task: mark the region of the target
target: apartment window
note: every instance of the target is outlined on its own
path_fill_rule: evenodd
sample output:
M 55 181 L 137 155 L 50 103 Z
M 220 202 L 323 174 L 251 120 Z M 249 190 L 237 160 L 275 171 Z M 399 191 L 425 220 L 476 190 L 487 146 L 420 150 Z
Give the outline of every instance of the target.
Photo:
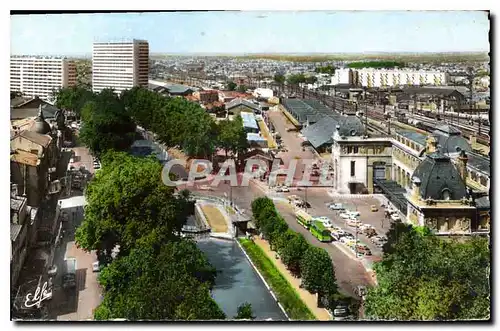
M 353 152 L 353 149 L 350 145 L 347 149 L 347 153 L 350 154 Z
M 358 147 L 354 147 L 354 152 L 356 155 L 359 151 L 359 148 Z
M 351 176 L 355 176 L 355 161 L 351 161 L 350 168 L 351 168 L 350 171 Z

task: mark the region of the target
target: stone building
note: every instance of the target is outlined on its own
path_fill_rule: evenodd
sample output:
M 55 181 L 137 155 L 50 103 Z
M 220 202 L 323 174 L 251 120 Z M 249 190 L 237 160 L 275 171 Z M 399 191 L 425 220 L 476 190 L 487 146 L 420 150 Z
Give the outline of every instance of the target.
M 414 225 L 425 226 L 433 230 L 436 234 L 447 235 L 457 234 L 461 235 L 476 232 L 482 228 L 478 222 L 476 206 L 470 190 L 466 188 L 467 158 L 466 152 L 462 151 L 455 165 L 449 157 L 437 150 L 429 149 L 424 159 L 415 171 L 412 177 L 413 186 L 412 191 L 408 196 L 407 220 Z

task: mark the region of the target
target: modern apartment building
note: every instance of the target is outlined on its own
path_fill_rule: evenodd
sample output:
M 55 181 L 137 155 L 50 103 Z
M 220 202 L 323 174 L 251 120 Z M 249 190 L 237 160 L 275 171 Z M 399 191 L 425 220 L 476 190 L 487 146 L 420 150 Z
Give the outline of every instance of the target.
M 93 44 L 92 63 L 92 84 L 94 92 L 99 92 L 104 89 L 109 88 L 113 88 L 116 93 L 120 93 L 135 86 L 148 86 L 149 63 L 149 45 L 147 41 L 141 40 L 131 40 L 133 41 L 113 42 L 96 42 Z
M 332 84 L 349 84 L 366 87 L 387 87 L 402 86 L 406 85 L 415 86 L 433 85 L 434 86 L 446 85 L 448 81 L 448 74 L 440 71 L 422 71 L 399 69 L 380 69 L 364 68 L 362 69 L 337 69 L 332 79 Z
M 65 58 L 49 57 L 15 56 L 11 56 L 10 61 L 10 92 L 18 91 L 29 97 L 34 97 L 38 96 L 39 98 L 50 102 L 54 101 L 53 99 L 52 92 L 60 88 L 74 86 L 76 83 L 76 67 L 74 62 Z

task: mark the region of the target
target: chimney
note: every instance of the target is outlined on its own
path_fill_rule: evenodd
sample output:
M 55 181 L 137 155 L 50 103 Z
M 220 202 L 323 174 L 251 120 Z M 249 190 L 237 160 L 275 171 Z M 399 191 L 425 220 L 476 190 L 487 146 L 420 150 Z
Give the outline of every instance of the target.
M 458 158 L 458 162 L 457 163 L 458 167 L 457 167 L 461 177 L 464 183 L 466 183 L 467 175 L 467 168 L 468 158 L 464 150 L 462 150 Z
M 414 177 L 413 180 L 412 197 L 413 199 L 418 200 L 421 198 L 420 195 L 420 191 L 421 181 L 418 177 Z
M 437 141 L 435 137 L 431 135 L 426 139 L 426 153 L 429 154 L 433 153 L 437 151 Z

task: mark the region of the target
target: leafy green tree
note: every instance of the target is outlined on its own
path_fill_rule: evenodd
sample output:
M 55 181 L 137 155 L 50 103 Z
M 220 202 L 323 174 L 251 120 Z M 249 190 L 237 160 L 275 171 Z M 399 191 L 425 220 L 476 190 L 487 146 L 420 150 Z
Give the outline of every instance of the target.
M 393 252 L 395 248 L 395 246 L 399 240 L 404 234 L 412 231 L 412 226 L 408 224 L 401 222 L 391 222 L 390 227 L 386 235 L 387 241 L 383 246 L 383 251 L 385 254 L 389 254 Z
M 248 320 L 252 320 L 255 319 L 255 315 L 254 317 L 253 314 L 252 307 L 250 303 L 245 302 L 238 307 L 236 316 L 234 316 L 234 319 L 239 320 L 244 319 Z
M 226 157 L 229 151 L 235 155 L 240 153 L 244 153 L 248 148 L 248 143 L 241 116 L 237 115 L 233 120 L 228 120 L 230 119 L 223 120 L 218 123 L 218 132 L 217 136 L 218 140 L 218 146 L 226 151 Z
M 74 112 L 77 117 L 80 117 L 83 109 L 86 104 L 94 99 L 97 96 L 92 92 L 90 87 L 84 85 L 80 86 L 77 85 L 72 87 L 62 88 L 54 92 L 54 97 L 56 101 L 55 106 L 60 109 L 68 110 Z
M 318 307 L 323 297 L 330 298 L 334 296 L 338 291 L 334 269 L 332 262 L 327 252 L 323 249 L 313 246 L 309 246 L 302 259 L 300 265 L 302 280 L 305 289 L 314 294 L 318 294 Z
M 131 251 L 129 255 L 119 258 L 103 270 L 99 276 L 99 281 L 104 289 L 104 301 L 95 309 L 94 316 L 95 320 L 105 320 L 115 318 L 125 318 L 129 320 L 199 320 L 224 319 L 225 315 L 211 297 L 209 292 L 215 277 L 215 270 L 210 265 L 204 254 L 197 248 L 194 242 L 186 240 L 165 243 L 161 241 L 149 245 L 156 240 L 154 235 L 150 241 L 146 240 Z
M 378 286 L 368 291 L 365 304 L 367 316 L 374 319 L 418 320 L 481 319 L 488 319 L 490 315 L 489 256 L 489 245 L 488 238 L 473 237 L 462 241 L 440 238 L 419 230 L 411 229 L 399 235 L 399 240 L 393 244 L 390 251 L 386 252 L 382 261 L 374 265 L 377 276 Z
M 236 89 L 237 85 L 237 84 L 232 81 L 231 81 L 227 83 L 227 87 L 229 91 L 234 91 Z
M 120 254 L 125 255 L 134 247 L 137 240 L 155 230 L 164 236 L 166 240 L 177 240 L 177 234 L 185 223 L 188 216 L 194 213 L 194 204 L 182 196 L 174 196 L 174 188 L 165 186 L 161 179 L 162 166 L 154 157 L 142 158 L 134 157 L 124 153 L 113 152 L 105 155 L 102 160 L 103 166 L 99 173 L 90 183 L 85 192 L 88 203 L 83 222 L 76 232 L 76 240 L 79 246 L 87 251 L 96 250 L 109 260 L 112 250 L 116 245 L 120 245 Z
M 274 80 L 276 83 L 281 85 L 285 83 L 286 79 L 284 75 L 280 73 L 276 73 L 274 76 Z
M 249 88 L 245 85 L 239 85 L 237 89 L 239 91 L 237 92 L 245 93 L 248 89 Z
M 125 109 L 122 103 L 112 90 L 106 89 L 100 92 L 92 101 L 86 103 L 82 110 L 82 114 L 83 125 L 80 132 L 80 139 L 93 153 L 99 155 L 109 150 L 125 151 L 129 149 L 136 136 L 136 125 Z
M 279 250 L 280 255 L 283 262 L 294 275 L 299 276 L 301 273 L 300 266 L 302 258 L 309 247 L 308 243 L 302 235 L 294 232 L 292 238 L 284 237 L 287 239 L 283 248 Z
M 306 78 L 304 74 L 292 74 L 294 75 L 290 75 L 287 80 L 288 84 L 293 85 L 297 85 L 301 83 L 305 83 L 306 82 Z
M 305 83 L 310 84 L 315 84 L 317 81 L 318 80 L 317 77 L 313 76 L 310 76 L 305 78 Z
M 315 68 L 315 72 L 320 73 L 328 74 L 333 75 L 335 72 L 335 67 L 329 64 L 329 65 L 324 66 Z
M 158 132 L 162 128 L 158 126 L 164 119 L 161 115 L 163 115 L 162 109 L 169 101 L 169 99 L 159 94 L 144 87 L 133 87 L 132 89 L 124 91 L 121 95 L 121 99 L 124 104 L 124 106 L 137 123 L 137 124 L 146 129 Z

